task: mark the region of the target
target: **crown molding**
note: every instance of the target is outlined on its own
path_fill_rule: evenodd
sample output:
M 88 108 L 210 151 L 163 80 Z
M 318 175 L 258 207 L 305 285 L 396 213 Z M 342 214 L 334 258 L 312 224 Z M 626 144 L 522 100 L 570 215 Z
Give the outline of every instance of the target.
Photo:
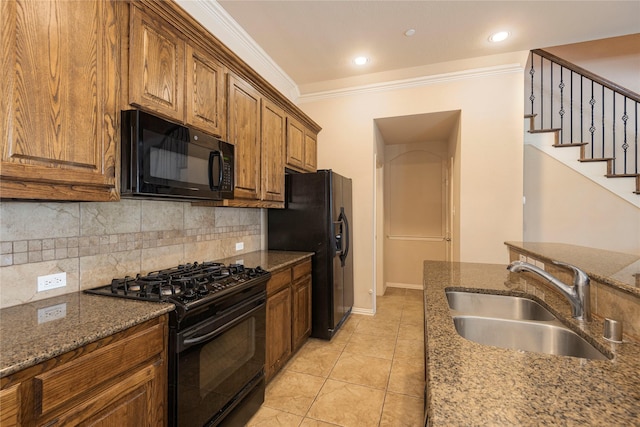
M 377 83 L 319 92 L 302 95 L 298 97 L 297 103 L 300 104 L 333 98 L 358 95 L 425 86 L 460 80 L 472 79 L 504 74 L 519 73 L 524 70 L 523 66 L 517 63 L 489 67 L 472 69 L 448 73 L 391 81 Z
M 181 7 L 259 74 L 294 103 L 300 95 L 298 86 L 227 12 L 216 0 L 176 0 L 177 4 Z

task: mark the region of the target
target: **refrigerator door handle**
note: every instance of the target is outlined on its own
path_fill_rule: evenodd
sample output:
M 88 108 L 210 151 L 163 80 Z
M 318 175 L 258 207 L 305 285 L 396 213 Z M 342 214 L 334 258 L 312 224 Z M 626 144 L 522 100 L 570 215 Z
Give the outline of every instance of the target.
M 344 249 L 340 251 L 340 255 L 341 265 L 345 267 L 347 256 L 349 252 L 350 246 L 350 240 L 349 223 L 343 207 L 342 206 L 338 220 L 344 224 L 344 230 L 340 238 L 341 241 L 343 236 L 346 236 L 345 241 L 345 245 Z

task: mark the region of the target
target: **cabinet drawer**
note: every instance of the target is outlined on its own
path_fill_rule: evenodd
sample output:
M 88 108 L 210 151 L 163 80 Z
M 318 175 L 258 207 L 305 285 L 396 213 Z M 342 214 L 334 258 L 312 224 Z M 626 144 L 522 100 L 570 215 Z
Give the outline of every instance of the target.
M 291 282 L 291 268 L 286 269 L 273 274 L 271 278 L 267 283 L 267 295 L 271 295 L 276 292 L 280 289 L 290 284 Z
M 131 371 L 132 368 L 141 364 L 161 352 L 164 347 L 164 328 L 159 324 L 122 340 L 106 346 L 52 370 L 39 375 L 34 378 L 36 398 L 36 409 L 39 414 L 44 414 L 78 398 L 86 399 L 90 397 L 90 393 L 105 383 Z
M 299 264 L 298 264 L 293 267 L 293 279 L 294 281 L 298 279 L 299 278 L 311 273 L 311 260 L 308 260 L 304 262 Z

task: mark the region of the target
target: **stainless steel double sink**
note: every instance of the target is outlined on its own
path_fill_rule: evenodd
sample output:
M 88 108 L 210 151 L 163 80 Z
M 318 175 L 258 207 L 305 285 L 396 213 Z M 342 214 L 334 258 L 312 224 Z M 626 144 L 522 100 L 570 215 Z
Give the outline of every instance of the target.
M 459 335 L 471 341 L 481 344 L 510 349 L 598 360 L 608 360 L 608 357 L 575 332 L 567 327 L 552 313 L 534 300 L 521 297 L 450 290 L 446 290 L 446 294 L 455 328 Z

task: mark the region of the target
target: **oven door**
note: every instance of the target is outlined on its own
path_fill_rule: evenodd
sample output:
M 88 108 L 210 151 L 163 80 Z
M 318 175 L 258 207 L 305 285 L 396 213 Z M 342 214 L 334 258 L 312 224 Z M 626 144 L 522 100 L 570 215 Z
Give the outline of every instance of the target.
M 217 425 L 230 412 L 243 403 L 242 399 L 257 387 L 264 386 L 265 336 L 265 293 L 231 307 L 218 315 L 178 333 L 176 339 L 175 370 L 170 381 L 170 398 L 174 416 L 172 425 L 181 426 L 190 426 Z

